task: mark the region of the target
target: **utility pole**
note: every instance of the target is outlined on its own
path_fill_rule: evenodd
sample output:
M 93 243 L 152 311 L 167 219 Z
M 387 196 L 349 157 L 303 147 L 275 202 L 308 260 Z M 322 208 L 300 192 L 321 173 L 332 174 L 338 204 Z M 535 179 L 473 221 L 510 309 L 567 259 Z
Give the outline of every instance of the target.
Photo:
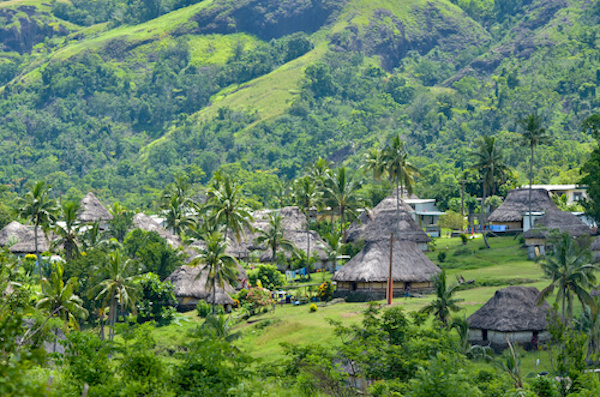
M 393 284 L 392 269 L 393 253 L 393 249 L 394 233 L 391 233 L 390 240 L 390 253 L 389 268 L 388 287 L 388 291 L 387 304 L 391 306 L 393 299 Z

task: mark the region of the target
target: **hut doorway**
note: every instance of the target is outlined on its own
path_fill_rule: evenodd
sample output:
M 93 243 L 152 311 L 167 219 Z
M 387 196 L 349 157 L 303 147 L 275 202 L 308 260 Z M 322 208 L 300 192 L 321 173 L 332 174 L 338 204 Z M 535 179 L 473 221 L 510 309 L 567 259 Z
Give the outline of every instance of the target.
M 488 331 L 487 329 L 483 329 L 482 332 L 482 339 L 484 342 L 488 342 Z
M 357 282 L 352 282 L 351 285 L 351 289 L 352 291 L 356 291 L 357 289 Z

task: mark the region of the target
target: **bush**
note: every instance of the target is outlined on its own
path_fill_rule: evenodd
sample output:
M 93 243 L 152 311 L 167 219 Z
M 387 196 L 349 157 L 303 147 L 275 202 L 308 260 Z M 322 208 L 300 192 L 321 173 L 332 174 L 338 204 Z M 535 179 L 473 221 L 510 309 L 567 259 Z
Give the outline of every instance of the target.
M 459 213 L 452 211 L 447 211 L 444 215 L 440 216 L 439 223 L 439 227 L 455 230 L 463 230 L 465 225 L 464 217 Z
M 309 310 L 312 314 L 312 312 L 316 312 L 318 309 L 318 307 L 314 303 L 309 306 Z
M 332 298 L 334 291 L 332 284 L 328 281 L 326 281 L 320 285 L 318 289 L 317 296 L 318 297 L 320 301 L 328 301 Z
M 248 271 L 248 279 L 249 283 L 253 286 L 257 286 L 257 280 L 261 281 L 263 287 L 271 290 L 275 290 L 281 287 L 285 282 L 285 276 L 277 270 L 276 266 L 267 264 L 259 264 L 256 269 Z
M 466 245 L 469 239 L 467 235 L 463 233 L 459 235 L 461 236 L 460 237 L 463 245 Z
M 440 252 L 437 257 L 439 262 L 441 263 L 445 262 L 447 254 L 445 253 L 447 252 Z
M 205 318 L 211 313 L 212 309 L 210 305 L 206 302 L 204 300 L 200 300 L 202 301 L 199 301 L 196 307 L 197 312 L 200 317 Z
M 141 276 L 137 282 L 142 294 L 136 305 L 138 313 L 137 319 L 138 323 L 143 323 L 149 321 L 155 321 L 159 325 L 168 325 L 172 320 L 176 311 L 174 307 L 176 300 L 173 291 L 173 285 L 169 282 L 161 282 L 158 275 L 152 273 L 148 273 Z

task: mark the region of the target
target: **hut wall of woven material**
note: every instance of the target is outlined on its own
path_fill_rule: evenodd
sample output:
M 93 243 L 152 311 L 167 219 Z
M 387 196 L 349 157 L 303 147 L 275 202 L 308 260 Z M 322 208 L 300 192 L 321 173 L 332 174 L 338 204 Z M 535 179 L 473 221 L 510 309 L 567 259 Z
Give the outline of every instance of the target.
M 532 348 L 536 347 L 532 343 L 534 336 L 534 331 L 507 332 L 487 331 L 486 339 L 483 338 L 483 330 L 475 329 L 469 329 L 469 342 L 472 344 L 488 345 L 489 344 L 496 350 L 508 347 L 507 339 L 514 344 L 518 344 L 527 348 Z M 535 337 L 537 343 L 543 343 L 549 341 L 551 336 L 548 332 L 544 331 L 539 333 Z
M 488 221 L 494 224 L 512 226 L 511 229 L 518 229 L 523 227 L 523 215 L 529 211 L 529 189 L 522 188 L 509 191 L 503 203 L 488 217 Z M 534 212 L 545 212 L 550 208 L 557 208 L 546 189 L 532 189 L 531 194 L 531 210 Z M 519 227 L 514 227 L 517 223 Z
M 518 222 L 491 222 L 495 225 L 503 225 L 505 226 L 507 230 L 518 230 L 522 229 L 522 221 Z
M 525 245 L 530 246 L 545 246 L 546 244 L 546 239 L 544 238 L 526 238 L 525 241 Z

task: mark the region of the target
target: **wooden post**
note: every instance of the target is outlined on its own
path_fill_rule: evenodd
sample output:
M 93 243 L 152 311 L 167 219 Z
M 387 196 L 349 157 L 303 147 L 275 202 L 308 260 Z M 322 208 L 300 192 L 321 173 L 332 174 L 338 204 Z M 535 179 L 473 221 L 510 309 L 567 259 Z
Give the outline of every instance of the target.
M 387 304 L 391 306 L 393 299 L 393 285 L 392 268 L 393 246 L 394 233 L 392 233 L 390 237 L 390 256 L 389 267 L 388 288 L 388 295 Z

